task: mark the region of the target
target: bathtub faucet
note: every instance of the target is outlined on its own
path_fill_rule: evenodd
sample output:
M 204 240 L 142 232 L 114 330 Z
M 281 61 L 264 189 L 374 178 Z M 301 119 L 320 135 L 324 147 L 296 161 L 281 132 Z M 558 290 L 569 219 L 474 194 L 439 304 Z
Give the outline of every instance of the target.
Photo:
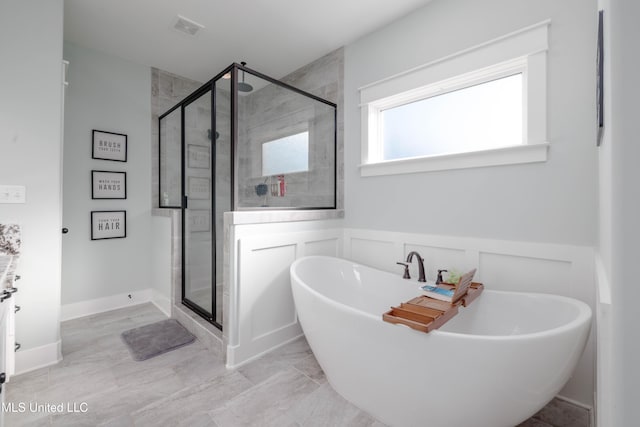
M 418 282 L 426 282 L 424 267 L 424 259 L 415 251 L 411 251 L 408 255 L 406 261 L 408 263 L 410 263 L 415 254 L 418 260 L 419 274 Z

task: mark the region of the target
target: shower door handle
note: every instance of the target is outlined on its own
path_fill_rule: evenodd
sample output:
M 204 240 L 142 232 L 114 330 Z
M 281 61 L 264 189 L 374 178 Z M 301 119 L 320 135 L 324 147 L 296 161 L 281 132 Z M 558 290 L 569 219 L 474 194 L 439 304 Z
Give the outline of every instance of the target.
M 182 208 L 184 209 L 188 209 L 188 196 L 186 195 L 183 196 L 182 204 Z

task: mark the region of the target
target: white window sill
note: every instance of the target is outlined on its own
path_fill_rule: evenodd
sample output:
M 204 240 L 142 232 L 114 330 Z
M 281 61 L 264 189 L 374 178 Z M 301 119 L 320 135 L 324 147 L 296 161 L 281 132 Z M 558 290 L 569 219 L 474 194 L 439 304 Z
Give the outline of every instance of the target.
M 360 164 L 361 176 L 373 176 L 401 174 L 484 167 L 541 162 L 546 162 L 549 143 L 537 143 L 539 144 L 519 145 L 480 151 L 448 154 L 428 156 Z

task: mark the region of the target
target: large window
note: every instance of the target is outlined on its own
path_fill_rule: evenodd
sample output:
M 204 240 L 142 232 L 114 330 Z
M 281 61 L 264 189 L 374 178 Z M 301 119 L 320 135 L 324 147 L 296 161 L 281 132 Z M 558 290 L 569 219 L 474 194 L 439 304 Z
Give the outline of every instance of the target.
M 513 75 L 467 87 L 387 109 L 381 111 L 382 141 L 382 156 L 384 160 L 389 160 L 441 154 L 467 152 L 510 146 L 523 143 L 523 120 L 522 73 Z
M 545 21 L 374 83 L 360 88 L 362 131 L 362 153 L 361 176 L 418 172 L 546 161 L 548 144 L 546 140 L 546 67 L 547 35 L 549 22 Z

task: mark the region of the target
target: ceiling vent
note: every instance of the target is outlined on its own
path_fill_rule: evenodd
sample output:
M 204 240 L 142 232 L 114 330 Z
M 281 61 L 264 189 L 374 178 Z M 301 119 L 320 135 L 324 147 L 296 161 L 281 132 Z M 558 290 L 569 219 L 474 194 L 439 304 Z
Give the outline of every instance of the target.
M 205 28 L 204 25 L 198 23 L 194 21 L 184 17 L 180 15 L 177 15 L 174 21 L 173 28 L 177 31 L 184 33 L 191 36 L 198 34 L 201 29 Z

